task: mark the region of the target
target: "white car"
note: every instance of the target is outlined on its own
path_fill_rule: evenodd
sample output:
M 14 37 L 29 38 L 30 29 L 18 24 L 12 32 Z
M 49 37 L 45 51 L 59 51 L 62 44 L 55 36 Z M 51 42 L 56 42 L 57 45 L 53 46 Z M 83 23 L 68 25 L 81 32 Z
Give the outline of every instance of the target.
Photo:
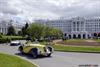
M 16 46 L 21 45 L 20 41 L 11 41 L 10 46 Z

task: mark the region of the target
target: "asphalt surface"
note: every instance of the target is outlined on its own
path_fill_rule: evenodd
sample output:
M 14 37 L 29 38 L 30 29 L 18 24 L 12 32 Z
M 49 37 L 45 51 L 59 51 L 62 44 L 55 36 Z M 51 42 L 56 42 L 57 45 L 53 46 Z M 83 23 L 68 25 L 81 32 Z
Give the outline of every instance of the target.
M 18 56 L 31 62 L 37 64 L 35 65 L 39 65 L 39 67 L 100 67 L 100 54 L 86 53 L 81 53 L 67 52 L 54 52 L 52 56 L 53 57 L 40 57 L 37 59 L 33 59 L 31 56 L 27 55 L 21 55 L 18 50 L 18 46 L 10 46 L 6 44 L 0 44 L 0 53 L 4 53 Z

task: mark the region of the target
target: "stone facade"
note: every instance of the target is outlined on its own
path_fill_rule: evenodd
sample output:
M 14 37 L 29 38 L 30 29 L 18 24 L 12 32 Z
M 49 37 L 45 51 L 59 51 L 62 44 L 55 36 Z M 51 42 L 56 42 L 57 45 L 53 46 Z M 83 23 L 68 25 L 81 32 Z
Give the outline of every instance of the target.
M 100 18 L 88 18 L 78 17 L 74 17 L 76 18 L 67 19 L 53 20 L 43 20 L 45 21 L 41 20 L 43 21 L 39 20 L 34 21 L 40 24 L 46 25 L 50 27 L 53 27 L 59 29 L 64 33 L 66 37 L 71 38 L 79 38 L 84 39 L 93 38 L 94 37 L 94 33 L 100 33 Z
M 11 25 L 15 27 L 16 33 L 21 30 L 22 26 L 21 24 L 18 24 L 11 20 L 5 19 L 7 20 L 4 20 L 0 21 L 0 33 L 5 34 L 9 33 L 8 32 L 8 29 Z
M 0 24 L 0 33 L 5 34 L 7 34 L 8 30 L 8 27 L 12 25 L 11 24 L 10 22 L 1 21 Z

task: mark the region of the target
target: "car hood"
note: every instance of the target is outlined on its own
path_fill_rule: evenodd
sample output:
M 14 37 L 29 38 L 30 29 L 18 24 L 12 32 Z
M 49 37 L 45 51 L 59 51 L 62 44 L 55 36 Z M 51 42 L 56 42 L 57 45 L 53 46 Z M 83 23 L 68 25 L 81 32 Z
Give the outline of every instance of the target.
M 45 47 L 45 45 L 37 44 L 26 44 L 26 46 L 36 46 Z

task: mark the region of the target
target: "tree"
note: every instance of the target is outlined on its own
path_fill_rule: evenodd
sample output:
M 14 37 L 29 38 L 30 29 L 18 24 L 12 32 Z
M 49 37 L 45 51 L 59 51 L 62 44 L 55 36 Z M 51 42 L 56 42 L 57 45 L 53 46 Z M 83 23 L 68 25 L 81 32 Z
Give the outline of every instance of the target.
M 50 28 L 50 27 L 38 24 L 34 23 L 33 24 L 32 23 L 28 29 L 27 29 L 29 36 L 30 34 L 33 38 L 34 40 L 35 38 L 39 40 L 42 38 L 58 38 L 62 36 L 62 32 L 59 30 L 54 28 Z
M 22 27 L 22 35 L 25 35 L 23 36 L 27 35 L 27 30 L 29 26 L 28 22 L 27 24 L 26 22 L 25 26 Z
M 23 37 L 25 34 L 25 27 L 22 27 L 22 31 L 21 29 L 22 33 Z
M 25 29 L 26 29 L 30 26 L 29 25 L 27 22 L 25 25 Z
M 18 35 L 22 35 L 22 31 L 18 31 Z
M 14 27 L 13 26 L 9 26 L 8 28 L 8 32 L 7 35 L 16 35 L 16 32 Z
M 30 35 L 34 38 L 38 38 L 37 39 L 41 38 L 41 36 L 45 35 L 43 34 L 43 30 L 44 30 L 42 25 L 37 24 L 33 23 L 27 30 L 29 35 Z
M 2 38 L 1 32 L 0 34 L 0 38 Z
M 62 31 L 58 29 L 54 28 L 53 27 L 50 31 L 49 29 L 49 35 L 51 38 L 52 39 L 57 39 L 62 36 Z

